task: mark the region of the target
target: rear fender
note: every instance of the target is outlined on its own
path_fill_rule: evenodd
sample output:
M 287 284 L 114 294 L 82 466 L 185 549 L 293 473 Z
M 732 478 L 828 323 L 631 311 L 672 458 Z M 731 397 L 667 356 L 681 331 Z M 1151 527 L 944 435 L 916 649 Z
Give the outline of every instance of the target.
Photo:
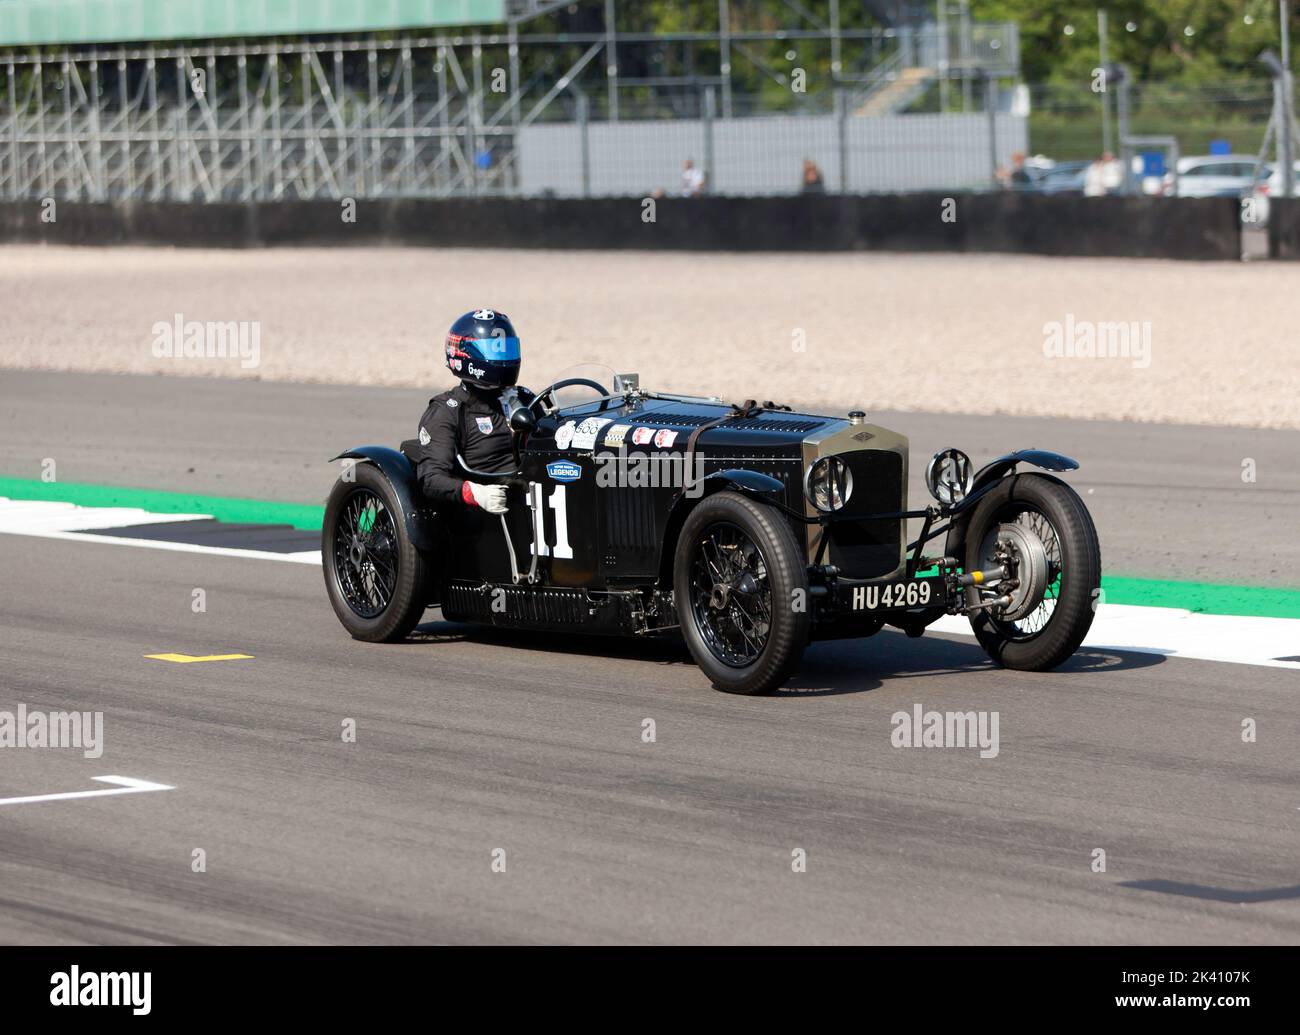
M 371 464 L 378 468 L 390 484 L 397 499 L 404 527 L 411 542 L 421 551 L 434 551 L 437 547 L 437 539 L 431 511 L 420 492 L 414 466 L 406 456 L 392 448 L 372 445 L 350 449 L 332 458 L 331 462 L 348 459 Z

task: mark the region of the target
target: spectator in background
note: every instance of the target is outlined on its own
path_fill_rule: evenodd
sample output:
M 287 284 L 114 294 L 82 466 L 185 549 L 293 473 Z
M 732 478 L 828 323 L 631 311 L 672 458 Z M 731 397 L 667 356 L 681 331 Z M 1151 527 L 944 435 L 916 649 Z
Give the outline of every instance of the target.
M 1085 173 L 1084 190 L 1085 196 L 1094 197 L 1118 193 L 1122 184 L 1123 176 L 1122 166 L 1112 153 L 1106 150 L 1101 157 L 1090 165 Z
M 681 179 L 681 188 L 680 192 L 682 197 L 698 197 L 703 193 L 705 182 L 704 172 L 695 167 L 693 159 L 687 158 L 684 163 Z
M 1110 152 L 1104 152 L 1103 157 L 1103 168 L 1102 175 L 1104 188 L 1108 194 L 1120 194 L 1123 188 L 1124 178 L 1123 164 Z
M 801 193 L 825 193 L 824 179 L 821 171 L 812 159 L 805 158 L 803 162 Z
M 1012 153 L 1012 168 L 1007 178 L 1006 186 L 1013 190 L 1025 190 L 1032 186 L 1033 179 L 1025 168 L 1025 155 L 1019 151 Z

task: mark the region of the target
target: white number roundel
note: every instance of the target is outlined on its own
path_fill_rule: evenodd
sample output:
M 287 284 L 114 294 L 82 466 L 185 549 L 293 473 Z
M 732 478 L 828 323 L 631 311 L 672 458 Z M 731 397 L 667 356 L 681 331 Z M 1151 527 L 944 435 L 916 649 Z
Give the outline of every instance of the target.
M 477 320 L 483 320 L 490 321 L 495 319 L 496 315 L 494 311 L 490 309 L 478 309 L 474 311 L 473 316 Z

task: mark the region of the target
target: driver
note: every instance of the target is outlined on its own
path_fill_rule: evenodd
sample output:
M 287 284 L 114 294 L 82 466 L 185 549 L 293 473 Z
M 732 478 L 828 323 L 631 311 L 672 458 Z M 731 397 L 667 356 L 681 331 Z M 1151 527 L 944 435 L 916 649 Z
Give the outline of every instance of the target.
M 498 311 L 483 308 L 465 314 L 453 323 L 445 341 L 446 365 L 460 380 L 460 385 L 431 399 L 420 423 L 418 477 L 425 496 L 436 504 L 461 503 L 496 515 L 507 511 L 506 486 L 483 485 L 460 478 L 455 457 L 459 454 L 469 468 L 491 472 L 509 470 L 513 465 L 511 434 L 501 402 L 501 393 L 516 384 L 521 364 L 520 342 L 508 317 Z

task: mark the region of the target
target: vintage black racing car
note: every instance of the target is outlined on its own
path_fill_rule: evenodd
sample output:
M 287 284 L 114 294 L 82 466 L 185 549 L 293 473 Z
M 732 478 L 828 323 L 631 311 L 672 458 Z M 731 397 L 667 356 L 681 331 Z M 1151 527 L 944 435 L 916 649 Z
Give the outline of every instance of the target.
M 530 629 L 643 636 L 680 632 L 695 660 L 717 689 L 746 694 L 770 691 L 789 679 L 810 640 L 870 636 L 888 624 L 916 637 L 945 613 L 967 615 L 982 648 L 1011 669 L 1046 670 L 1061 664 L 1079 647 L 1092 621 L 1102 571 L 1095 527 L 1079 495 L 1053 474 L 1078 468 L 1070 458 L 1034 448 L 1004 455 L 976 470 L 960 450 L 944 449 L 930 460 L 925 479 L 935 502 L 922 509 L 907 508 L 908 441 L 855 411 L 842 418 L 799 413 L 771 404 L 740 404 L 643 390 L 636 376 L 607 373 L 561 379 L 536 395 L 514 388 L 502 397 L 515 441 L 516 469 L 501 474 L 464 470 L 467 480 L 508 485 L 509 510 L 500 516 L 463 506 L 442 514 L 422 497 L 412 462 L 414 445 L 352 448 L 334 459 L 349 461 L 328 499 L 322 535 L 324 577 L 332 607 L 349 633 L 365 641 L 400 641 L 437 605 L 446 620 Z

